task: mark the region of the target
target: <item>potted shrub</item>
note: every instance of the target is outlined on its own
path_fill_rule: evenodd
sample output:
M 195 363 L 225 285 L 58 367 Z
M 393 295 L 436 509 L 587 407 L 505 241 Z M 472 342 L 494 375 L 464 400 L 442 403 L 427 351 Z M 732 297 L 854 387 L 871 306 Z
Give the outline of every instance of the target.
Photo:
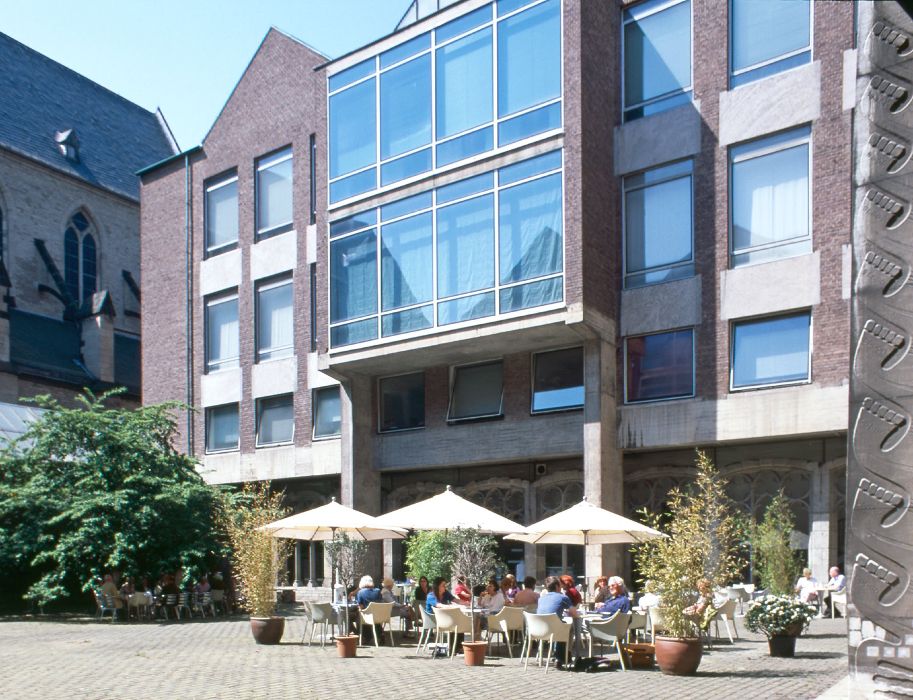
M 638 545 L 634 550 L 636 562 L 643 581 L 651 581 L 653 589 L 659 597 L 658 607 L 665 624 L 665 635 L 655 637 L 656 662 L 664 673 L 682 675 L 694 673 L 700 664 L 702 649 L 701 639 L 692 617 L 685 611 L 695 603 L 695 593 L 700 579 L 707 579 L 714 585 L 727 585 L 739 571 L 738 544 L 738 527 L 724 489 L 726 484 L 705 453 L 697 451 L 695 482 L 687 489 L 673 489 L 668 496 L 668 512 L 663 515 L 644 513 L 647 523 L 667 535 Z
M 800 570 L 800 563 L 795 552 L 790 545 L 790 539 L 794 526 L 794 516 L 781 489 L 767 506 L 761 523 L 754 528 L 753 539 L 753 548 L 757 556 L 757 568 L 762 587 L 774 595 L 791 595 Z
M 467 587 L 471 590 L 477 585 L 485 583 L 494 573 L 499 564 L 496 552 L 496 542 L 493 537 L 486 535 L 475 529 L 457 529 L 451 532 L 453 574 L 464 577 Z M 470 615 L 472 623 L 471 641 L 463 643 L 464 658 L 466 665 L 475 666 L 483 665 L 488 645 L 487 641 L 475 641 L 475 596 L 471 596 Z
M 355 657 L 359 638 L 357 634 L 351 634 L 347 593 L 355 584 L 356 578 L 364 568 L 368 545 L 365 541 L 354 539 L 342 532 L 334 532 L 332 540 L 328 541 L 326 545 L 326 550 L 331 562 L 332 570 L 338 581 L 343 587 L 344 597 L 345 634 L 336 637 L 337 651 L 340 657 L 347 658 Z
M 816 607 L 785 595 L 766 595 L 752 602 L 746 614 L 746 625 L 751 631 L 764 633 L 768 638 L 770 656 L 778 657 L 794 657 L 796 640 L 802 633 L 816 613 Z
M 251 630 L 257 644 L 279 644 L 284 630 L 284 617 L 274 615 L 276 604 L 276 587 L 279 582 L 280 573 L 291 553 L 291 541 L 274 538 L 268 531 L 259 528 L 283 517 L 286 510 L 282 505 L 282 494 L 269 491 L 265 484 L 246 484 L 238 496 L 223 504 L 221 511 L 221 520 L 232 550 L 232 563 L 242 606 L 250 615 Z

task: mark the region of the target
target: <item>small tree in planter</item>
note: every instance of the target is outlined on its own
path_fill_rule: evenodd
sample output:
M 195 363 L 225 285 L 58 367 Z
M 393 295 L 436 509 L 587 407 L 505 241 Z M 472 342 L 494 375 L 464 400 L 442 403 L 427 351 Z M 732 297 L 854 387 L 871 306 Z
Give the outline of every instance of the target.
M 251 627 L 255 640 L 261 644 L 276 644 L 280 641 L 284 628 L 284 618 L 274 616 L 276 605 L 276 586 L 285 563 L 291 553 L 292 543 L 288 540 L 274 538 L 269 532 L 260 528 L 285 516 L 286 510 L 282 505 L 282 494 L 270 491 L 264 483 L 245 485 L 240 493 L 235 498 L 225 501 L 220 510 L 220 520 L 232 549 L 232 561 L 242 606 L 251 615 Z
M 407 574 L 417 582 L 422 575 L 432 582 L 439 577 L 449 581 L 452 577 L 453 571 L 453 558 L 452 533 L 448 531 L 419 531 L 408 538 L 404 543 L 406 551 L 405 565 Z
M 341 656 L 346 657 L 354 657 L 357 644 L 358 636 L 350 634 L 348 600 L 348 592 L 355 584 L 356 579 L 364 569 L 368 548 L 367 541 L 352 538 L 344 532 L 334 532 L 333 537 L 326 545 L 326 550 L 331 562 L 332 570 L 338 578 L 338 582 L 342 584 L 344 593 L 343 598 L 346 634 L 337 638 L 337 647 Z
M 753 541 L 758 560 L 758 571 L 762 585 L 772 595 L 787 595 L 791 593 L 800 569 L 800 563 L 795 552 L 790 545 L 790 536 L 794 528 L 794 517 L 782 490 L 767 505 L 762 522 L 755 527 Z
M 499 565 L 496 542 L 494 538 L 474 529 L 458 529 L 450 533 L 453 568 L 454 574 L 464 577 L 467 587 L 471 590 L 477 585 L 485 582 L 492 576 Z M 488 642 L 475 642 L 475 613 L 474 606 L 475 596 L 471 596 L 470 617 L 472 622 L 471 643 L 468 645 L 464 643 L 464 654 L 467 665 L 483 665 Z
M 667 535 L 644 543 L 635 548 L 635 560 L 643 581 L 650 580 L 660 599 L 658 607 L 668 636 L 656 638 L 656 661 L 665 673 L 687 674 L 695 672 L 701 659 L 701 640 L 695 634 L 693 618 L 684 612 L 694 603 L 694 595 L 699 579 L 706 578 L 714 585 L 727 585 L 742 566 L 738 558 L 739 529 L 725 491 L 726 484 L 706 454 L 698 450 L 696 463 L 697 471 L 695 482 L 686 490 L 673 488 L 668 497 L 668 512 L 664 518 L 657 514 L 645 513 L 647 524 Z

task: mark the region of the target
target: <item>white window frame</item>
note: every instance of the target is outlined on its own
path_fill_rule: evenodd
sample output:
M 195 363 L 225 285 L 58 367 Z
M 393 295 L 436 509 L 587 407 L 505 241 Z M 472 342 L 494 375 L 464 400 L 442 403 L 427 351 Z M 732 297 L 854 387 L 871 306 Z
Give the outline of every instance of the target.
M 774 256 L 754 262 L 748 262 L 735 265 L 734 260 L 737 255 L 774 249 L 808 240 L 810 253 L 814 248 L 813 221 L 813 189 L 814 185 L 812 128 L 810 124 L 771 134 L 755 139 L 730 146 L 728 154 L 728 182 L 729 202 L 728 213 L 729 244 L 729 268 L 733 268 L 765 263 L 784 258 Z M 807 145 L 808 159 L 807 181 L 808 185 L 808 210 L 807 236 L 794 238 L 741 249 L 737 252 L 734 247 L 734 167 L 739 163 L 774 154 L 803 144 Z M 766 146 L 765 142 L 793 133 L 794 137 Z
M 728 47 L 729 73 L 728 79 L 730 89 L 749 84 L 755 80 L 748 81 L 738 86 L 733 86 L 733 79 L 746 74 L 806 52 L 809 52 L 809 64 L 815 60 L 814 51 L 814 0 L 808 0 L 809 10 L 809 42 L 805 47 L 773 57 L 738 70 L 733 70 L 734 58 L 733 0 L 728 1 L 728 34 L 729 38 Z M 756 78 L 759 80 L 776 75 L 786 70 L 790 70 L 800 66 L 795 66 L 791 68 L 787 68 L 767 76 Z
M 425 386 L 425 370 L 418 370 L 420 371 L 405 372 L 378 377 L 376 385 L 377 389 L 377 430 L 378 434 L 384 434 L 422 430 L 426 429 L 427 421 L 425 418 L 427 414 L 423 411 L 423 425 L 406 428 L 383 429 L 383 396 L 381 388 L 383 381 L 404 376 L 411 376 L 418 375 L 422 376 L 423 390 Z
M 490 2 L 493 18 L 438 43 L 436 29 L 475 11 L 485 6 L 470 7 L 464 14 L 452 17 L 439 25 L 414 34 L 408 33 L 402 42 L 353 65 L 372 60 L 376 63 L 373 71 L 334 90 L 329 91 L 329 81 L 333 76 L 327 76 L 327 101 L 326 124 L 330 123 L 330 98 L 344 91 L 369 80 L 375 79 L 375 163 L 330 179 L 328 157 L 326 167 L 328 209 L 333 211 L 418 181 L 427 180 L 447 172 L 464 168 L 468 164 L 490 159 L 494 156 L 554 137 L 564 132 L 564 115 L 561 107 L 561 126 L 505 145 L 499 145 L 499 128 L 502 123 L 536 110 L 556 104 L 561 105 L 564 99 L 564 60 L 565 56 L 564 25 L 564 0 L 559 0 L 559 77 L 560 93 L 558 97 L 502 117 L 498 117 L 498 23 L 544 3 L 549 0 L 531 0 L 526 4 L 499 17 L 497 13 L 497 2 Z M 440 139 L 437 134 L 436 113 L 436 53 L 438 49 L 458 41 L 487 27 L 492 27 L 492 120 Z M 432 134 L 430 142 L 381 161 L 380 88 L 380 75 L 431 52 L 431 126 Z M 493 128 L 493 147 L 481 153 L 463 158 L 443 166 L 438 165 L 437 146 L 486 128 Z M 431 148 L 432 165 L 430 170 L 382 186 L 381 166 L 422 151 Z M 330 203 L 330 188 L 335 182 L 375 169 L 375 187 L 362 193 Z M 427 32 L 431 34 L 429 48 L 421 50 L 393 64 L 380 68 L 380 55 L 420 36 Z M 680 3 L 688 0 L 673 0 Z
M 223 453 L 236 452 L 240 450 L 241 435 L 240 424 L 240 405 L 236 402 L 212 406 L 207 406 L 204 410 L 204 426 L 205 430 L 204 441 L 204 450 L 205 454 L 219 454 Z M 212 411 L 216 409 L 224 408 L 227 406 L 235 406 L 238 418 L 238 441 L 234 447 L 221 449 L 210 449 L 211 421 L 210 417 Z
M 624 405 L 635 405 L 693 399 L 696 395 L 697 335 L 695 326 L 684 326 L 675 328 L 627 336 L 624 338 L 623 349 L 623 363 Z M 687 330 L 691 331 L 692 349 L 691 376 L 691 390 L 690 394 L 667 397 L 643 399 L 629 399 L 628 392 L 629 388 L 628 375 L 628 339 L 668 334 Z
M 620 39 L 619 45 L 621 52 L 620 90 L 621 116 L 623 123 L 644 117 L 637 117 L 627 118 L 627 113 L 633 110 L 651 105 L 679 95 L 689 95 L 688 103 L 693 102 L 694 76 L 694 11 L 693 0 L 656 0 L 654 8 L 648 6 L 652 3 L 648 1 L 628 8 L 621 6 Z M 625 65 L 626 49 L 624 37 L 626 25 L 630 24 L 671 8 L 684 2 L 690 2 L 690 30 L 689 83 L 687 87 L 630 105 L 625 105 Z M 631 17 L 627 20 L 623 15 L 630 11 Z
M 204 184 L 204 224 L 203 229 L 205 253 L 205 257 L 211 257 L 236 248 L 239 242 L 240 232 L 240 210 L 237 238 L 233 241 L 216 246 L 211 245 L 208 239 L 209 233 L 208 227 L 209 215 L 209 193 L 234 183 L 238 183 L 238 176 L 236 172 L 223 176 L 217 176 Z M 240 206 L 240 191 L 237 194 L 237 205 Z
M 255 447 L 259 448 L 280 446 L 293 444 L 296 424 L 295 411 L 294 394 L 290 393 L 271 396 L 260 397 L 255 400 Z M 283 398 L 287 398 L 291 404 L 292 410 L 292 434 L 289 440 L 285 441 L 269 442 L 262 442 L 261 437 L 262 403 L 265 401 L 270 401 Z
M 264 229 L 259 229 L 259 216 L 261 204 L 261 194 L 260 175 L 271 168 L 287 161 L 293 161 L 292 167 L 294 168 L 293 153 L 293 146 L 289 145 L 257 159 L 256 163 L 254 183 L 255 197 L 255 206 L 254 221 L 257 241 L 289 231 L 294 229 L 294 169 L 292 174 L 292 189 L 291 193 L 292 217 L 289 221 Z
M 623 237 L 622 241 L 623 281 L 625 289 L 646 287 L 682 279 L 686 279 L 695 275 L 695 239 L 694 235 L 695 225 L 695 217 L 694 212 L 695 206 L 694 161 L 693 157 L 659 165 L 643 170 L 625 175 L 622 181 L 622 225 Z M 627 205 L 627 193 L 635 191 L 644 190 L 657 185 L 685 178 L 690 179 L 690 201 L 691 219 L 690 223 L 691 239 L 691 257 L 687 261 L 646 269 L 635 273 L 628 271 L 627 262 L 627 244 L 628 234 L 626 221 Z M 691 170 L 686 174 L 672 175 L 648 184 L 632 186 L 628 184 L 630 177 L 688 162 Z M 628 278 L 634 275 L 641 275 L 684 267 L 691 266 L 691 274 L 656 282 L 646 282 L 642 284 L 628 284 Z
M 583 345 L 571 345 L 551 349 L 533 352 L 530 357 L 530 415 L 544 415 L 548 414 L 582 410 L 585 406 L 586 378 L 586 359 Z M 578 405 L 558 407 L 550 409 L 543 409 L 537 410 L 534 408 L 536 389 L 536 364 L 538 356 L 573 349 L 579 349 L 581 353 L 581 367 L 582 371 L 581 384 L 584 390 L 584 401 Z
M 340 385 L 329 385 L 320 387 L 313 387 L 311 393 L 311 405 L 312 441 L 337 440 L 341 438 L 342 424 L 343 420 L 341 395 L 342 389 Z M 319 437 L 316 433 L 317 421 L 317 411 L 318 403 L 316 399 L 318 392 L 330 390 L 328 389 L 335 389 L 339 392 L 340 404 L 340 433 L 331 435 L 321 435 Z
M 814 316 L 812 308 L 796 309 L 785 312 L 733 319 L 729 323 L 729 393 L 735 393 L 747 391 L 755 391 L 788 386 L 807 385 L 812 383 L 812 369 L 814 329 Z M 808 364 L 805 379 L 801 379 L 779 382 L 747 385 L 738 387 L 734 386 L 735 346 L 735 330 L 737 325 L 800 315 L 807 315 L 809 320 L 808 327 Z
M 454 424 L 475 421 L 489 420 L 504 417 L 504 362 L 503 358 L 493 359 L 453 366 L 450 369 L 449 396 L 448 402 L 447 419 L 447 424 Z M 483 415 L 462 417 L 456 418 L 452 417 L 453 401 L 457 378 L 460 370 L 479 366 L 499 364 L 501 368 L 501 391 L 498 412 Z
M 254 292 L 254 327 L 255 363 L 259 364 L 295 356 L 295 319 L 294 278 L 290 275 L 285 275 L 257 283 Z M 260 321 L 261 317 L 260 304 L 260 293 L 281 287 L 289 284 L 292 294 L 292 342 L 288 345 L 270 349 L 271 354 L 279 351 L 288 350 L 288 354 L 284 354 L 277 357 L 262 357 L 260 343 Z
M 206 297 L 204 303 L 204 355 L 205 373 L 210 374 L 239 367 L 240 363 L 240 307 L 238 303 L 238 317 L 239 347 L 238 355 L 220 360 L 214 364 L 210 356 L 209 334 L 210 326 L 209 311 L 210 307 L 223 303 L 233 301 L 237 302 L 239 298 L 237 289 L 227 293 L 214 295 Z

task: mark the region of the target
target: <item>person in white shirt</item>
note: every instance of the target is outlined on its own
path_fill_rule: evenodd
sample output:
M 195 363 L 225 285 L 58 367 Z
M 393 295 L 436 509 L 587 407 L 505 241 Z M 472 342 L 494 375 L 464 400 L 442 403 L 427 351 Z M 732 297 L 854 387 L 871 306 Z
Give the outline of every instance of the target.
M 836 592 L 842 592 L 846 585 L 846 577 L 840 571 L 839 567 L 835 566 L 830 568 L 829 572 L 830 578 L 827 585 L 828 588 Z
M 816 603 L 818 598 L 816 588 L 818 584 L 817 580 L 813 577 L 810 569 L 805 568 L 795 587 L 795 591 L 798 595 L 801 601 L 807 603 Z
M 503 593 L 495 581 L 489 581 L 486 588 L 486 592 L 480 597 L 479 603 L 480 607 L 486 610 L 491 614 L 496 614 L 505 606 L 505 599 Z

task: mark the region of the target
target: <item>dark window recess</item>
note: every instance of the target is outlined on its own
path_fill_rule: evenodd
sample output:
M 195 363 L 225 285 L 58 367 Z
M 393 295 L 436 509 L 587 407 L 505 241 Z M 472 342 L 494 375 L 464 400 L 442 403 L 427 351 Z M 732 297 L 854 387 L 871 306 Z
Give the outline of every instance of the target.
M 584 403 L 583 358 L 583 349 L 578 347 L 537 354 L 534 359 L 533 395 L 532 408 L 533 412 L 548 411 L 582 407 Z
M 80 275 L 79 264 L 79 241 L 77 233 L 72 227 L 68 227 L 65 232 L 64 249 L 64 278 L 68 292 L 73 300 L 78 302 L 80 300 L 79 287 L 79 279 Z
M 317 168 L 316 161 L 317 157 L 316 134 L 311 134 L 309 138 L 309 182 L 310 204 L 310 223 L 315 225 L 317 216 L 317 191 L 316 187 L 317 177 Z
M 341 435 L 341 402 L 340 389 L 337 385 L 314 390 L 312 407 L 315 438 L 335 437 Z
M 380 407 L 380 431 L 386 431 L 400 430 L 424 427 L 425 423 L 424 416 L 425 403 L 424 374 L 420 372 L 407 375 L 403 375 L 381 379 L 379 383 Z
M 627 373 L 626 378 L 627 401 L 632 402 L 692 396 L 693 392 L 693 331 L 688 329 L 676 331 L 628 338 L 626 342 Z
M 312 262 L 309 266 L 310 288 L 310 352 L 317 352 L 317 264 Z
M 453 421 L 476 418 L 493 417 L 502 415 L 503 386 L 502 377 L 503 367 L 500 361 L 454 368 L 453 384 L 448 419 Z

